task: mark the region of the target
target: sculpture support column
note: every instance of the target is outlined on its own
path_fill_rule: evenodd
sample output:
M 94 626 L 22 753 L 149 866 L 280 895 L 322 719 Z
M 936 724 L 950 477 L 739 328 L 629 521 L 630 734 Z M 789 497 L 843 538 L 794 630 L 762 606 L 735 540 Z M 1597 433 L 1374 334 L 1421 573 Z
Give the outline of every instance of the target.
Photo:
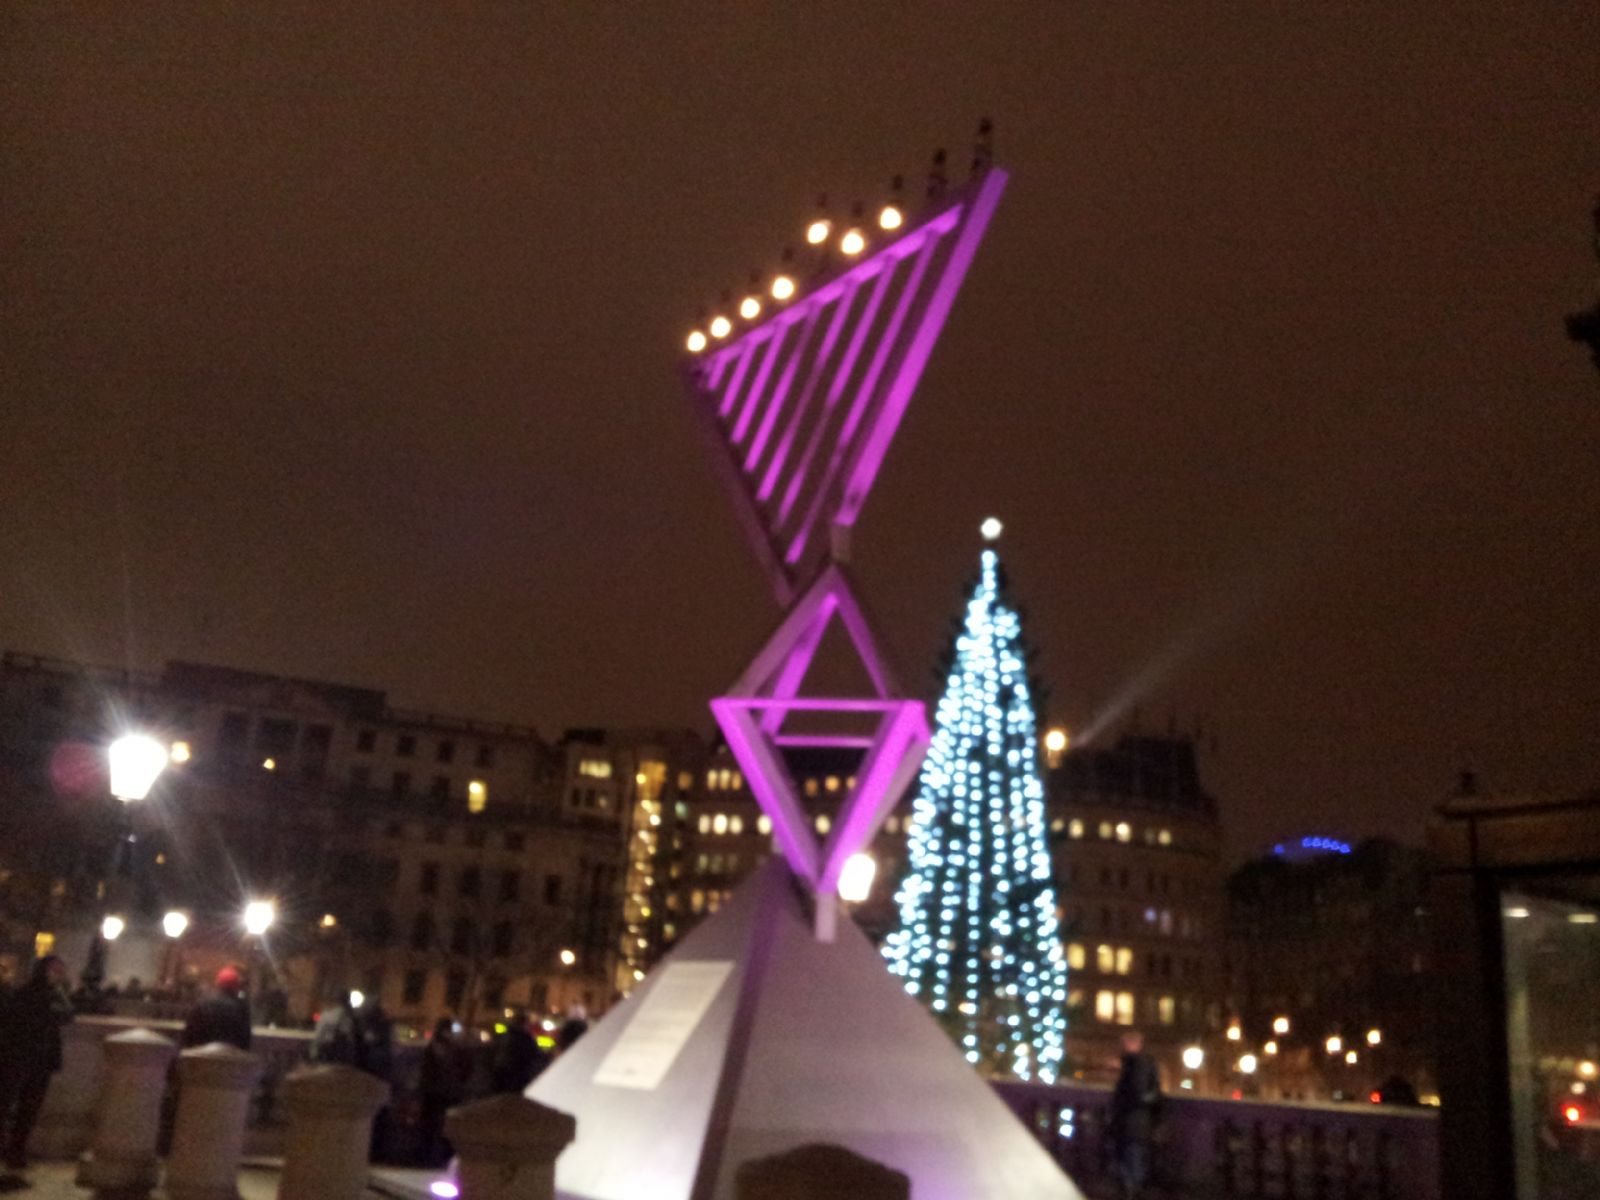
M 283 1079 L 281 1090 L 288 1116 L 284 1166 L 277 1193 L 280 1200 L 359 1200 L 367 1191 L 368 1160 L 373 1118 L 390 1097 L 390 1086 L 374 1076 L 341 1064 L 300 1067 Z
M 173 1042 L 149 1030 L 138 1028 L 106 1038 L 102 1043 L 107 1075 L 100 1098 L 96 1124 L 90 1150 L 84 1155 L 77 1173 L 77 1184 L 108 1200 L 145 1200 L 158 1178 L 157 1146 L 166 1070 L 177 1048 Z
M 215 1043 L 181 1052 L 178 1069 L 180 1090 L 177 1116 L 166 1172 L 166 1189 L 172 1200 L 239 1200 L 237 1179 L 252 1090 L 261 1066 L 255 1055 L 225 1044 Z
M 570 1115 L 517 1095 L 500 1095 L 452 1109 L 446 1117 L 446 1135 L 457 1151 L 461 1200 L 555 1200 L 555 1165 L 557 1157 L 576 1136 L 576 1120 Z

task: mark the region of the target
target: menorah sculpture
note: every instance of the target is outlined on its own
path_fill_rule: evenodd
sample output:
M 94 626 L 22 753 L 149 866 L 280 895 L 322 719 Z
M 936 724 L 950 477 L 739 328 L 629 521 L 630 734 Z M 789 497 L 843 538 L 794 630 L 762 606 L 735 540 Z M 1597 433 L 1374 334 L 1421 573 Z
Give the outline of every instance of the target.
M 909 221 L 895 203 L 878 215 L 883 240 L 873 246 L 860 223 L 837 231 L 822 217 L 808 229 L 808 240 L 825 248 L 837 234 L 837 257 L 820 250 L 824 273 L 802 292 L 787 273 L 776 276 L 769 287 L 772 309 L 752 293 L 739 306 L 745 329 L 723 314 L 690 335 L 685 375 L 690 399 L 742 527 L 787 615 L 737 684 L 710 706 L 790 866 L 816 895 L 816 936 L 833 938 L 839 876 L 846 860 L 866 847 L 917 771 L 930 739 L 924 704 L 900 689 L 846 567 L 852 531 L 1006 183 L 1005 172 L 987 164 L 984 152 L 968 185 L 933 196 L 926 210 Z M 782 754 L 786 747 L 861 749 L 864 757 L 825 842 L 819 845 Z M 873 690 L 866 696 L 801 697 L 802 683 L 830 623 L 840 618 Z M 833 730 L 795 732 L 796 718 L 875 717 L 874 729 L 864 736 L 854 722 L 834 722 Z
M 685 375 L 693 405 L 746 533 L 786 612 L 775 632 L 731 690 L 711 707 L 783 853 L 753 874 L 527 1090 L 531 1098 L 576 1116 L 577 1137 L 556 1162 L 556 1186 L 564 1200 L 734 1200 L 740 1165 L 816 1142 L 833 1142 L 909 1175 L 916 1200 L 1082 1200 L 1078 1192 L 922 1007 L 907 994 L 862 932 L 836 912 L 842 865 L 865 846 L 917 770 L 930 739 L 924 705 L 900 689 L 847 571 L 850 534 L 1006 182 L 982 145 L 971 181 L 949 190 L 937 168 L 925 211 L 909 220 L 896 204 L 883 209 L 874 235 L 859 221 L 837 230 L 825 218 L 812 222 L 810 286 L 785 271 L 689 336 Z M 819 844 L 784 759 L 785 751 L 813 746 L 856 750 L 863 756 L 837 820 Z M 806 695 L 802 686 L 836 618 L 866 674 L 867 691 L 859 695 Z

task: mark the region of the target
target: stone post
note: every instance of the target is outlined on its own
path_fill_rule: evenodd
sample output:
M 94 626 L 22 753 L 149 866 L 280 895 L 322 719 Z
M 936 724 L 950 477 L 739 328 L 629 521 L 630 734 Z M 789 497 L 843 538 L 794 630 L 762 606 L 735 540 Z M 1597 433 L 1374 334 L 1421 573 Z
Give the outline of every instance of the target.
M 358 1200 L 367 1194 L 368 1159 L 373 1118 L 390 1097 L 390 1085 L 374 1076 L 342 1064 L 299 1067 L 284 1078 L 279 1088 L 288 1116 L 284 1164 L 277 1192 L 279 1200 Z
M 79 1164 L 77 1184 L 108 1200 L 145 1200 L 158 1179 L 157 1146 L 166 1069 L 177 1048 L 173 1042 L 149 1030 L 138 1028 L 107 1037 L 102 1044 L 106 1070 L 91 1147 Z
M 847 1195 L 852 1200 L 911 1200 L 910 1179 L 905 1175 L 835 1144 L 808 1144 L 787 1152 L 741 1163 L 736 1172 L 734 1200 L 826 1200 Z
M 178 1057 L 179 1101 L 171 1148 L 167 1160 L 166 1189 L 172 1200 L 238 1200 L 237 1179 L 251 1094 L 261 1066 L 256 1056 L 220 1042 L 183 1051 Z
M 576 1120 L 571 1116 L 518 1095 L 502 1094 L 455 1108 L 446 1115 L 446 1136 L 457 1152 L 461 1200 L 555 1200 L 555 1160 L 576 1135 Z

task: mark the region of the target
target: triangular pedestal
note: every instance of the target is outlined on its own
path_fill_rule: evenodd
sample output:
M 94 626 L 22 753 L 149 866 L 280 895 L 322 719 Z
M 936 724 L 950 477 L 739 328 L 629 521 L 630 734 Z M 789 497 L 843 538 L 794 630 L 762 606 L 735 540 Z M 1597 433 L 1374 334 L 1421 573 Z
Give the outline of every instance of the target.
M 815 940 L 803 895 L 786 866 L 776 858 L 748 879 L 721 910 L 702 924 L 619 1005 L 534 1083 L 527 1095 L 577 1117 L 577 1138 L 558 1159 L 557 1188 L 569 1200 L 731 1200 L 738 1164 L 812 1142 L 835 1142 L 911 1176 L 914 1200 L 1080 1200 L 1082 1196 L 916 1001 L 907 995 L 861 932 L 846 919 L 831 944 Z

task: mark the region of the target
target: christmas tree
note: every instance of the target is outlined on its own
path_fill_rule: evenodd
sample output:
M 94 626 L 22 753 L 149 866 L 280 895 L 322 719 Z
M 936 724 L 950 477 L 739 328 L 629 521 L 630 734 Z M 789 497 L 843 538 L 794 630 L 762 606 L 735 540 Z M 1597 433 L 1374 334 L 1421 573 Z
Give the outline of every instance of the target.
M 1054 1082 L 1062 1067 L 1067 972 L 1060 943 L 1033 708 L 1019 614 L 1010 603 L 998 554 L 991 544 L 983 550 L 979 576 L 969 595 L 913 809 L 909 839 L 909 871 L 897 895 L 901 919 L 883 949 L 890 968 L 950 1032 L 972 1062 L 993 1075 Z M 990 519 L 983 530 L 990 543 L 999 535 L 999 522 Z

